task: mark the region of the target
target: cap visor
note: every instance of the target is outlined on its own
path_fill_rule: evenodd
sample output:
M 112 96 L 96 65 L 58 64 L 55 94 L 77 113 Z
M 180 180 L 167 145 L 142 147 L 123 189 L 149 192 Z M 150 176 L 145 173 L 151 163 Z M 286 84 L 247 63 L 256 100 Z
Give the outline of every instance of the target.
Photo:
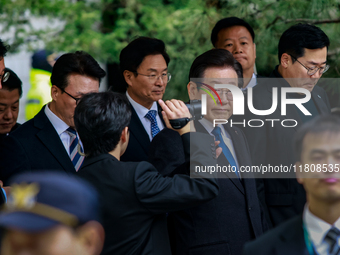
M 41 231 L 46 230 L 60 224 L 59 222 L 49 219 L 45 217 L 34 214 L 27 212 L 11 212 L 9 213 L 2 213 L 0 216 L 0 226 L 7 228 L 11 228 L 20 230 L 28 232 L 37 232 Z

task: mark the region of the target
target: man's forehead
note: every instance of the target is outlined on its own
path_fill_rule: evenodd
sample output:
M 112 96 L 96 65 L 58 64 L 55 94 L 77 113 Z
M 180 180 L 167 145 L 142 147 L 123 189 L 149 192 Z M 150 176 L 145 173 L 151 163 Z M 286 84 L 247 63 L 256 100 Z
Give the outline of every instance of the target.
M 219 31 L 218 36 L 220 36 L 222 37 L 218 39 L 228 40 L 233 39 L 248 39 L 252 41 L 252 37 L 251 34 L 247 28 L 243 26 L 237 25 L 235 26 L 233 26 L 222 29 Z
M 307 133 L 304 138 L 303 141 L 302 151 L 305 152 L 310 152 L 313 150 L 317 149 L 327 151 L 332 150 L 336 150 L 340 149 L 340 132 L 336 132 L 324 131 L 326 132 L 314 133 Z

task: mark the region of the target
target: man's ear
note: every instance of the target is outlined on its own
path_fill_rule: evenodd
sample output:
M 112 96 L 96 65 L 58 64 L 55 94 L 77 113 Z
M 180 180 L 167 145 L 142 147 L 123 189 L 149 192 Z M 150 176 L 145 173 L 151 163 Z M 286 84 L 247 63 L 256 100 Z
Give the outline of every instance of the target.
M 254 50 L 255 60 L 256 58 L 256 44 L 254 43 L 253 42 L 254 46 Z
M 287 68 L 289 65 L 289 61 L 291 61 L 291 57 L 286 53 L 283 53 L 281 57 L 281 59 L 280 63 L 283 68 Z
M 188 93 L 190 100 L 199 99 L 200 99 L 199 94 L 199 93 L 196 83 L 190 81 L 187 86 Z
M 84 251 L 86 251 L 86 254 L 91 255 L 99 255 L 101 252 L 103 248 L 105 238 L 105 234 L 103 226 L 98 222 L 96 221 L 89 221 L 77 229 L 79 241 L 80 241 L 82 246 L 84 247 Z
M 125 70 L 123 73 L 124 78 L 126 82 L 129 86 L 132 86 L 132 77 L 134 77 L 134 76 L 133 72 L 129 71 L 130 70 Z
M 55 101 L 56 101 L 58 96 L 61 92 L 59 88 L 55 85 L 52 85 L 51 90 L 51 98 Z
M 127 125 L 123 130 L 121 136 L 121 141 L 124 145 L 124 143 L 128 143 L 129 139 L 129 131 Z

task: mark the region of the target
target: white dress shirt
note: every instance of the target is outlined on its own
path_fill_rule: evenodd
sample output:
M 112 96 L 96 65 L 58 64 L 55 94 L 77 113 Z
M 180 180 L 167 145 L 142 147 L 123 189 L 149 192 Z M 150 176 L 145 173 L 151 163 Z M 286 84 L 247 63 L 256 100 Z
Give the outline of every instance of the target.
M 153 102 L 152 107 L 149 109 L 141 105 L 136 102 L 129 96 L 128 92 L 126 92 L 126 96 L 136 112 L 147 133 L 151 142 L 152 138 L 151 129 L 151 121 L 144 116 L 150 111 L 148 110 L 154 110 L 157 112 L 156 117 L 157 124 L 160 130 L 164 129 L 164 126 L 158 113 L 158 107 L 156 102 Z
M 252 88 L 257 85 L 257 78 L 254 72 L 252 76 L 252 77 L 249 83 L 248 84 L 245 88 L 241 88 L 241 90 L 246 90 L 248 88 Z
M 334 226 L 335 227 L 340 230 L 340 218 L 337 220 L 333 226 L 326 222 L 312 214 L 309 209 L 308 205 L 307 203 L 304 209 L 303 218 L 304 227 L 305 226 L 310 240 L 313 244 L 314 248 L 318 254 L 328 254 L 329 246 L 329 245 L 324 239 L 330 229 Z M 340 245 L 340 240 L 338 237 L 338 245 Z
M 238 169 L 239 169 L 239 165 L 236 154 L 234 148 L 233 143 L 230 136 L 226 131 L 223 126 L 223 125 L 220 124 L 216 126 L 219 126 L 221 129 L 222 133 L 222 137 L 224 142 L 229 149 L 231 153 L 234 158 Z M 199 121 L 209 134 L 215 137 L 212 133 L 213 129 L 214 129 L 213 124 L 213 123 L 208 120 L 204 118 L 203 118 L 199 120 Z M 239 171 L 239 175 L 241 178 L 241 174 Z
M 49 109 L 49 105 L 48 103 L 45 107 L 44 111 L 47 117 L 55 129 L 59 136 L 64 146 L 67 152 L 69 156 L 70 154 L 69 150 L 71 137 L 70 136 L 66 130 L 70 127 Z M 78 133 L 77 132 L 77 136 L 81 145 L 82 146 Z

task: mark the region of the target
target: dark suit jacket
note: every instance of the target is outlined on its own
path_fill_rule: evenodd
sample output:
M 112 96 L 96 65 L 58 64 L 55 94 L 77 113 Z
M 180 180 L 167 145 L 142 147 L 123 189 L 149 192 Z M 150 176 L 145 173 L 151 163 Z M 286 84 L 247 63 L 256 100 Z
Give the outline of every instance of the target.
M 187 208 L 210 200 L 217 196 L 218 190 L 216 179 L 191 178 L 186 175 L 177 175 L 172 178 L 161 176 L 155 168 L 149 162 L 121 162 L 109 154 L 105 154 L 94 157 L 86 158 L 82 167 L 77 174 L 86 179 L 96 187 L 101 197 L 103 224 L 106 234 L 103 254 L 144 254 L 167 255 L 171 254 L 166 224 L 166 212 Z M 217 164 L 211 151 L 203 149 L 213 143 L 213 139 L 206 134 L 196 139 L 197 146 L 193 145 L 192 163 L 199 165 L 205 164 L 212 165 Z
M 150 140 L 148 135 L 135 110 L 130 103 L 132 113 L 131 118 L 130 125 L 129 123 L 130 138 L 128 146 L 125 152 L 121 157 L 121 161 L 132 161 L 136 162 L 148 160 L 148 153 L 150 144 Z M 158 109 L 158 113 L 165 127 L 161 112 L 161 108 L 157 103 Z
M 75 173 L 75 170 L 71 160 L 57 133 L 45 114 L 44 108 L 32 119 L 23 124 L 9 135 L 3 138 L 0 148 L 0 179 L 7 183 L 8 178 L 17 173 L 25 171 L 40 170 L 60 170 L 69 173 Z
M 305 242 L 304 237 L 302 221 L 302 217 L 303 216 L 299 215 L 282 224 L 274 229 L 269 231 L 254 241 L 250 242 L 245 245 L 243 255 L 305 255 L 309 255 Z
M 268 228 L 264 222 L 256 191 L 256 187 L 254 179 L 243 179 L 241 182 L 234 173 L 230 173 L 224 178 L 219 178 L 218 182 L 220 190 L 218 197 L 209 202 L 193 208 L 170 214 L 168 218 L 168 222 L 173 254 L 180 255 L 184 254 L 201 255 L 216 255 L 241 254 L 244 242 L 254 239 L 262 234 L 264 229 Z M 240 129 L 225 126 L 226 130 L 230 134 L 240 166 L 246 166 L 251 165 L 250 156 L 248 146 L 243 133 Z M 222 153 L 216 162 L 220 165 L 230 165 Z M 159 141 L 155 145 L 153 140 L 150 147 L 160 148 L 168 144 L 165 139 L 163 143 Z M 208 133 L 200 123 L 195 123 L 196 132 Z M 172 164 L 174 162 L 167 162 L 167 154 L 165 151 L 163 156 L 159 155 L 159 158 L 163 158 L 163 165 Z M 157 161 L 158 170 L 162 173 L 161 164 Z
M 287 105 L 287 116 L 281 116 L 281 88 L 291 86 L 280 76 L 276 69 L 270 77 L 282 79 L 269 79 L 260 86 L 256 86 L 253 91 L 253 105 L 257 110 L 270 109 L 272 104 L 272 87 L 278 87 L 278 103 L 276 111 L 268 116 L 257 116 L 246 111 L 246 115 L 235 118 L 239 123 L 243 119 L 261 119 L 265 122 L 263 127 L 247 127 L 242 129 L 246 135 L 249 145 L 252 158 L 253 164 L 257 166 L 264 165 L 279 166 L 281 165 L 291 167 L 296 161 L 293 148 L 293 138 L 298 128 L 303 124 L 299 113 L 294 105 Z M 271 223 L 275 226 L 288 219 L 302 212 L 306 201 L 305 192 L 302 186 L 296 181 L 294 172 L 292 171 L 289 179 L 285 179 L 279 178 L 258 180 L 259 197 L 262 203 L 267 206 L 267 210 Z M 319 114 L 325 114 L 330 113 L 330 107 L 327 95 L 322 88 L 315 86 L 310 96 L 314 102 Z M 285 119 L 295 119 L 298 123 L 296 127 L 283 127 L 280 122 Z M 263 119 L 277 119 L 281 121 L 275 121 L 274 127 L 271 127 L 272 123 Z M 294 121 L 286 121 L 284 125 L 294 125 Z M 254 122 L 253 125 L 259 125 L 259 123 Z

